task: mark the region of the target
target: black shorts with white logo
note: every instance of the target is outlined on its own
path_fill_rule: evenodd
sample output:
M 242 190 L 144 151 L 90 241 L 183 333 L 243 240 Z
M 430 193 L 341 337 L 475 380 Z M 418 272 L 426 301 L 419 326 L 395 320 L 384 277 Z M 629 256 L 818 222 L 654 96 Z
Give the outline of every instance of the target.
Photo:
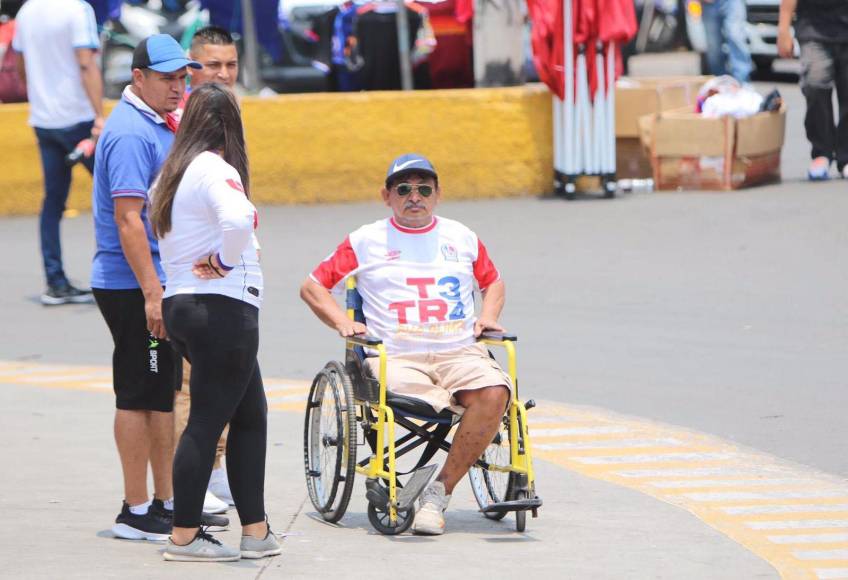
M 169 412 L 173 410 L 174 390 L 179 387 L 182 377 L 182 358 L 177 355 L 169 342 L 153 337 L 147 329 L 144 298 L 140 289 L 122 290 L 92 289 L 95 299 L 112 335 L 115 347 L 113 354 L 113 386 L 116 397 L 116 408 L 124 410 L 143 410 Z

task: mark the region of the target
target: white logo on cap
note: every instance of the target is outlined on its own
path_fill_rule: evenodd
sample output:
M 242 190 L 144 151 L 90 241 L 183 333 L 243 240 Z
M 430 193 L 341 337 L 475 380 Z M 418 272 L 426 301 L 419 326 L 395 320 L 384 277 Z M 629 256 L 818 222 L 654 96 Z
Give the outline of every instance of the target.
M 414 159 L 398 164 L 396 162 L 392 170 L 392 173 L 396 173 L 404 169 L 411 164 L 425 161 L 421 159 Z

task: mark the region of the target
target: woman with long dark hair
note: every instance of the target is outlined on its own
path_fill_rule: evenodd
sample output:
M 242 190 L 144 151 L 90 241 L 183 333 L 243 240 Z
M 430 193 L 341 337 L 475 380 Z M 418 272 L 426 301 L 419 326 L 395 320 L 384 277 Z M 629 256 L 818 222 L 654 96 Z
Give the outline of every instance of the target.
M 263 281 L 256 248 L 256 211 L 249 199 L 248 165 L 239 108 L 234 95 L 220 84 L 206 84 L 196 89 L 188 101 L 173 147 L 153 191 L 151 224 L 158 243 L 167 281 L 163 304 L 164 323 L 171 341 L 192 365 L 190 384 L 192 403 L 187 426 L 179 442 L 174 461 L 174 528 L 163 557 L 169 561 L 224 561 L 278 555 L 281 547 L 267 524 L 264 503 L 264 479 L 267 426 L 267 405 L 257 359 L 258 339 L 258 313 L 263 291 Z M 229 421 L 230 429 L 227 445 L 227 473 L 243 531 L 240 550 L 223 545 L 200 527 L 200 516 L 220 434 Z

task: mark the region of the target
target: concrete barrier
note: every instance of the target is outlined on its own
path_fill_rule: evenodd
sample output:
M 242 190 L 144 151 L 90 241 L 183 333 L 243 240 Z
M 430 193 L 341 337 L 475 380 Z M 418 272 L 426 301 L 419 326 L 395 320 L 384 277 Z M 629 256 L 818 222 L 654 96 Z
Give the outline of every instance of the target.
M 539 84 L 513 88 L 402 92 L 381 92 L 283 95 L 269 99 L 245 98 L 243 104 L 254 201 L 267 204 L 336 202 L 375 199 L 390 160 L 401 153 L 412 151 L 427 155 L 438 169 L 446 198 L 457 199 L 550 193 L 552 186 L 551 110 L 549 92 Z M 42 196 L 42 177 L 34 132 L 27 125 L 28 105 L 0 105 L 0 142 L 5 147 L 0 160 L 0 215 L 37 214 Z M 92 181 L 82 166 L 74 168 L 74 182 L 67 208 L 79 210 L 90 209 Z

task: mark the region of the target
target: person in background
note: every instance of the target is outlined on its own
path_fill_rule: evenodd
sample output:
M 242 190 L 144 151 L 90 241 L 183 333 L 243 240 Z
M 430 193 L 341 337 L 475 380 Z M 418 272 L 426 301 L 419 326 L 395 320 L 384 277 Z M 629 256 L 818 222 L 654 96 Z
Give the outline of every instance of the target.
M 71 284 L 64 270 L 61 247 L 60 226 L 71 184 L 72 170 L 66 159 L 79 145 L 83 164 L 89 172 L 93 172 L 94 160 L 92 156 L 94 145 L 104 126 L 102 95 L 103 85 L 96 57 L 100 45 L 93 10 L 86 2 L 61 0 L 27 0 L 18 13 L 12 46 L 17 55 L 17 70 L 26 84 L 30 106 L 29 124 L 34 128 L 38 143 L 44 180 L 44 197 L 39 220 L 40 243 L 47 290 L 40 296 L 43 305 L 92 302 L 91 291 Z
M 748 46 L 745 28 L 747 17 L 745 0 L 702 0 L 703 18 L 707 43 L 707 63 L 711 74 L 718 76 L 728 74 L 732 76 L 741 83 L 748 83 L 753 66 Z M 726 45 L 727 55 L 723 52 Z
M 209 26 L 197 30 L 193 36 L 188 58 L 203 65 L 201 69 L 191 69 L 189 73 L 190 86 L 186 90 L 178 107 L 171 115 L 177 119 L 181 118 L 192 88 L 196 89 L 206 83 L 218 82 L 233 90 L 238 77 L 239 65 L 237 48 L 231 34 L 222 28 Z M 223 461 L 225 455 L 228 429 L 225 427 L 217 446 L 215 460 L 204 503 L 204 511 L 211 513 L 223 513 L 234 503 Z M 190 364 L 184 361 L 182 386 L 175 393 L 174 411 L 175 415 L 175 441 L 179 440 L 187 424 L 190 410 Z
M 800 45 L 801 70 L 800 83 L 807 105 L 805 124 L 807 137 L 812 146 L 811 154 L 812 160 L 808 170 L 808 178 L 815 181 L 829 179 L 830 165 L 835 159 L 837 168 L 842 177 L 848 179 L 848 3 L 844 0 L 781 0 L 778 33 L 778 50 L 781 57 L 791 59 L 794 55 L 792 21 L 795 16 L 794 35 Z M 838 104 L 838 119 L 834 118 L 832 95 L 835 87 Z
M 163 309 L 165 326 L 178 351 L 192 363 L 190 383 L 192 407 L 187 426 L 179 442 L 174 461 L 174 528 L 163 557 L 171 561 L 227 561 L 278 555 L 282 550 L 267 522 L 264 501 L 264 485 L 267 436 L 267 405 L 257 357 L 259 335 L 258 315 L 263 295 L 263 280 L 255 244 L 256 210 L 250 201 L 248 163 L 239 108 L 235 96 L 225 86 L 211 82 L 193 90 L 172 150 L 153 189 L 152 230 L 158 238 L 167 280 Z M 201 512 L 219 438 L 226 423 L 230 423 L 227 469 L 243 531 L 240 550 L 225 546 L 201 528 Z

